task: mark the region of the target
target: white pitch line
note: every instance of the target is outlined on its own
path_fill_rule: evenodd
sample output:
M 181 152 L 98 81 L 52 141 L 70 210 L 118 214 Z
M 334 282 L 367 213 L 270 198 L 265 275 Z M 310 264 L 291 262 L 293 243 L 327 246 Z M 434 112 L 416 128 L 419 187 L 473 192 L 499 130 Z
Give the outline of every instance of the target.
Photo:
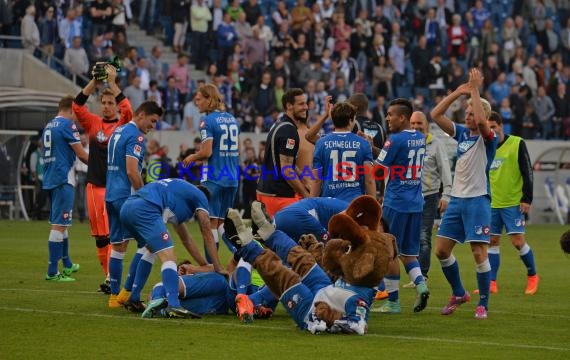
M 95 291 L 68 290 L 41 289 L 35 289 L 13 288 L 0 288 L 0 292 L 3 291 L 7 291 L 37 292 L 58 293 L 76 294 L 89 295 L 93 295 L 98 296 L 103 295 L 99 292 Z M 518 313 L 498 310 L 492 309 L 491 313 L 526 317 L 530 316 L 535 317 L 551 318 L 566 319 L 570 319 L 570 315 L 558 314 L 547 314 L 533 313 L 529 315 L 528 313 Z M 442 308 L 436 307 L 432 307 L 428 306 L 426 309 L 439 311 Z
M 108 318 L 127 320 L 148 321 L 166 324 L 181 324 L 205 326 L 241 328 L 242 330 L 245 325 L 240 323 L 225 323 L 209 322 L 198 320 L 177 320 L 143 319 L 136 317 L 111 315 L 107 314 L 80 313 L 65 311 L 57 311 L 27 308 L 0 307 L 0 310 L 13 312 L 13 311 L 29 313 L 39 313 L 55 315 L 61 315 L 85 317 Z M 367 334 L 366 337 L 374 337 L 398 340 L 434 342 L 445 343 L 485 346 L 491 346 L 533 350 L 546 350 L 568 352 L 570 348 L 539 345 L 533 345 L 517 344 L 482 341 L 465 340 L 455 339 L 428 337 L 405 336 L 378 334 Z M 280 331 L 289 331 L 292 329 L 285 327 L 277 327 L 252 324 L 247 326 L 250 328 Z

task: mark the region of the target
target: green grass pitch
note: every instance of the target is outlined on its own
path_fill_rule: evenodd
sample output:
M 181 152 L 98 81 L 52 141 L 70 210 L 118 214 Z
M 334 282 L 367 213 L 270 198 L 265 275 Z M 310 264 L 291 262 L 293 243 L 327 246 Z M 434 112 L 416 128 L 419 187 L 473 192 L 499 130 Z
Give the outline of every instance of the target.
M 82 265 L 74 283 L 47 283 L 44 279 L 47 263 L 47 240 L 49 225 L 45 222 L 16 222 L 0 221 L 0 246 L 2 257 L 0 265 L 0 359 L 72 359 L 172 359 L 249 359 L 253 358 L 274 359 L 451 359 L 570 359 L 570 280 L 570 259 L 561 252 L 558 240 L 565 228 L 558 226 L 528 226 L 527 238 L 534 251 L 541 282 L 538 293 L 533 296 L 525 296 L 526 273 L 516 251 L 507 238 L 503 239 L 501 269 L 499 275 L 499 293 L 491 296 L 489 318 L 482 322 L 472 318 L 476 300 L 460 307 L 454 315 L 445 318 L 439 312 L 451 292 L 434 257 L 429 284 L 432 295 L 426 310 L 418 314 L 412 312 L 415 290 L 401 289 L 402 315 L 371 314 L 368 334 L 362 337 L 324 334 L 316 336 L 297 330 L 281 306 L 271 320 L 258 320 L 249 325 L 241 324 L 234 315 L 222 316 L 208 316 L 199 320 L 142 319 L 122 309 L 107 309 L 107 296 L 95 292 L 103 277 L 97 261 L 95 245 L 87 224 L 76 224 L 70 230 L 70 251 L 72 260 Z M 468 246 L 457 246 L 455 253 L 460 265 L 464 285 L 471 291 L 476 287 L 475 268 Z M 149 282 L 143 293 L 145 297 L 160 277 L 159 266 L 155 265 Z M 177 243 L 178 259 L 187 257 L 181 245 Z M 190 228 L 195 239 L 199 239 L 196 225 L 191 223 Z M 222 250 L 223 260 L 229 259 L 228 251 Z M 135 248 L 131 243 L 127 259 Z M 404 274 L 401 285 L 408 280 Z

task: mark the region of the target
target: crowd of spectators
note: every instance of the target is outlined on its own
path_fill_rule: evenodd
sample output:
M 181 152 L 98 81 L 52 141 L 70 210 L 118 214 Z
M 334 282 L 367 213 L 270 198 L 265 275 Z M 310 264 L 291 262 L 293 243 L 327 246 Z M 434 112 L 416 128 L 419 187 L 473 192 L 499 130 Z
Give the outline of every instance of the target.
M 570 139 L 570 104 L 567 84 L 570 77 L 570 0 L 488 0 L 466 1 L 442 0 L 287 0 L 283 1 L 255 0 L 102 0 L 86 1 L 54 0 L 35 1 L 35 8 L 30 0 L 0 0 L 0 31 L 4 34 L 21 34 L 23 47 L 33 50 L 35 46 L 64 60 L 71 72 L 86 75 L 94 61 L 116 55 L 123 59 L 125 71 L 121 72 L 122 87 L 134 106 L 149 98 L 157 99 L 167 111 L 160 129 L 182 129 L 196 132 L 201 115 L 192 103 L 193 92 L 199 84 L 187 66 L 189 61 L 206 73 L 206 81 L 215 83 L 224 95 L 228 108 L 240 120 L 242 131 L 267 132 L 282 110 L 281 96 L 287 87 L 305 88 L 309 101 L 309 121 L 313 122 L 322 110 L 324 97 L 332 94 L 334 102 L 342 101 L 355 92 L 365 92 L 376 106 L 370 111 L 385 127 L 383 108 L 394 97 L 412 98 L 419 109 L 429 110 L 447 91 L 464 82 L 469 67 L 476 66 L 484 72 L 484 95 L 505 120 L 507 131 L 527 138 Z M 163 35 L 164 45 L 180 53 L 175 64 L 162 64 L 160 45 L 146 50 L 129 43 L 124 29 L 135 22 L 150 35 Z M 462 121 L 461 107 L 458 103 L 448 114 L 458 122 Z

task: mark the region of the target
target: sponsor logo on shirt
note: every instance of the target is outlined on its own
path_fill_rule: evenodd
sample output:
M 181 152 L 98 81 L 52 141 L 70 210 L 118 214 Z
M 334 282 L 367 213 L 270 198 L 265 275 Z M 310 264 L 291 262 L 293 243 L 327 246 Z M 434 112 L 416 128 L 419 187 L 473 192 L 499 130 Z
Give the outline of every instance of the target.
M 289 138 L 287 139 L 286 148 L 289 149 L 294 149 L 295 145 L 295 139 L 291 139 Z
M 137 139 L 137 141 L 142 143 L 144 139 L 145 138 L 141 135 L 139 135 Z
M 142 149 L 141 146 L 137 145 L 135 145 L 133 151 L 135 155 L 140 156 L 141 154 Z
M 101 143 L 105 143 L 107 140 L 108 139 L 104 132 L 101 130 L 100 129 L 96 135 L 96 137 L 97 141 Z

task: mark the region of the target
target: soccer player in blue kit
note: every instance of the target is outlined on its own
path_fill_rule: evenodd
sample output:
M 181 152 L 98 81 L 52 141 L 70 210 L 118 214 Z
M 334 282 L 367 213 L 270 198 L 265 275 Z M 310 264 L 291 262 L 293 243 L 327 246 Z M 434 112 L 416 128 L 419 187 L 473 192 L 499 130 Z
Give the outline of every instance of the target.
M 203 161 L 201 173 L 201 182 L 209 191 L 211 196 L 210 207 L 210 220 L 211 230 L 215 240 L 215 244 L 205 243 L 208 260 L 213 264 L 216 271 L 221 271 L 222 269 L 217 250 L 218 238 L 223 236 L 223 220 L 227 209 L 233 207 L 237 193 L 239 177 L 239 125 L 234 116 L 225 111 L 225 107 L 222 96 L 216 87 L 210 83 L 200 86 L 194 100 L 201 113 L 207 114 L 200 124 L 200 132 L 202 143 L 199 151 L 185 158 L 183 163 L 185 167 L 190 167 L 193 162 Z
M 425 150 L 425 138 L 422 133 L 411 128 L 410 119 L 413 112 L 412 104 L 406 99 L 396 99 L 391 102 L 387 112 L 387 123 L 392 134 L 383 147 L 376 161 L 390 171 L 383 204 L 383 217 L 388 223 L 390 231 L 396 238 L 399 258 L 404 265 L 410 279 L 416 285 L 417 297 L 413 308 L 414 312 L 419 312 L 425 309 L 430 294 L 421 271 L 418 259 L 420 244 L 420 236 L 424 201 L 422 193 L 421 172 Z M 392 261 L 384 281 L 388 295 L 388 300 L 377 309 L 382 313 L 400 313 L 399 290 L 400 269 L 398 261 Z
M 43 157 L 45 169 L 43 183 L 43 189 L 48 190 L 50 199 L 50 219 L 51 229 L 48 241 L 48 248 L 49 260 L 46 280 L 57 282 L 69 282 L 75 280 L 69 276 L 78 270 L 80 266 L 72 262 L 69 256 L 68 228 L 72 222 L 72 213 L 74 202 L 74 178 L 71 174 L 76 157 L 86 164 L 88 160 L 88 154 L 84 151 L 80 141 L 80 135 L 76 126 L 73 121 L 72 105 L 73 97 L 64 97 L 58 102 L 58 115 L 46 125 L 42 135 Z M 63 273 L 59 272 L 58 264 L 61 259 L 63 263 Z
M 114 308 L 119 307 L 128 301 L 130 290 L 138 264 L 143 256 L 144 251 L 139 243 L 139 249 L 133 258 L 125 286 L 119 295 L 123 268 L 123 261 L 127 248 L 128 240 L 133 239 L 132 235 L 125 229 L 120 219 L 120 211 L 123 204 L 131 194 L 132 190 L 139 190 L 143 185 L 141 173 L 146 143 L 145 134 L 154 129 L 158 120 L 164 114 L 162 109 L 155 101 L 145 101 L 136 109 L 134 120 L 118 128 L 117 128 L 109 140 L 108 149 L 108 168 L 106 181 L 108 185 L 105 198 L 110 228 L 110 240 L 112 248 L 109 266 L 111 293 L 109 300 L 109 307 Z
M 349 203 L 343 200 L 327 197 L 317 197 L 315 198 L 305 198 L 284 208 L 276 213 L 273 219 L 276 229 L 282 231 L 291 237 L 294 241 L 298 242 L 302 235 L 309 234 L 313 234 L 317 240 L 324 242 L 328 241 L 329 237 L 328 228 L 328 223 L 331 217 L 343 211 L 348 207 Z
M 367 140 L 351 132 L 357 119 L 355 107 L 346 102 L 335 104 L 331 112 L 331 116 L 335 129 L 333 133 L 321 138 L 316 142 L 313 159 L 313 174 L 311 193 L 311 197 L 332 197 L 349 202 L 361 195 L 367 195 L 376 196 L 376 184 L 372 174 L 372 164 L 373 160 L 371 147 Z
M 435 254 L 440 261 L 443 272 L 452 289 L 452 295 L 448 303 L 440 312 L 444 315 L 451 315 L 458 306 L 470 300 L 470 294 L 466 292 L 461 282 L 458 263 L 451 251 L 457 243 L 469 242 L 476 264 L 477 280 L 480 298 L 475 311 L 475 319 L 486 319 L 487 315 L 490 290 L 491 267 L 487 252 L 490 239 L 491 211 L 489 176 L 489 171 L 496 152 L 498 138 L 489 126 L 488 120 L 491 114 L 491 108 L 488 102 L 480 97 L 479 88 L 484 80 L 478 69 L 471 69 L 468 82 L 460 86 L 456 90 L 441 101 L 431 112 L 431 116 L 441 129 L 458 141 L 457 153 L 458 159 L 456 164 L 450 202 L 441 222 L 437 237 Z M 471 95 L 465 117 L 465 126 L 457 125 L 444 115 L 451 104 L 463 95 Z
M 163 284 L 168 304 L 166 311 L 168 317 L 192 317 L 191 313 L 180 305 L 178 297 L 178 276 L 172 238 L 165 226 L 165 222 L 172 223 L 191 256 L 201 265 L 206 265 L 206 261 L 201 255 L 196 245 L 190 236 L 184 223 L 195 215 L 205 243 L 213 244 L 214 240 L 209 225 L 209 209 L 207 189 L 201 189 L 181 179 L 164 179 L 146 185 L 124 202 L 120 215 L 120 220 L 127 231 L 138 239 L 154 254 L 159 257 L 162 263 L 161 271 Z M 150 271 L 142 279 L 139 275 L 137 269 L 137 275 L 133 289 L 133 294 L 137 289 L 137 296 L 133 299 L 132 293 L 130 300 L 135 301 L 140 300 L 140 293 Z

